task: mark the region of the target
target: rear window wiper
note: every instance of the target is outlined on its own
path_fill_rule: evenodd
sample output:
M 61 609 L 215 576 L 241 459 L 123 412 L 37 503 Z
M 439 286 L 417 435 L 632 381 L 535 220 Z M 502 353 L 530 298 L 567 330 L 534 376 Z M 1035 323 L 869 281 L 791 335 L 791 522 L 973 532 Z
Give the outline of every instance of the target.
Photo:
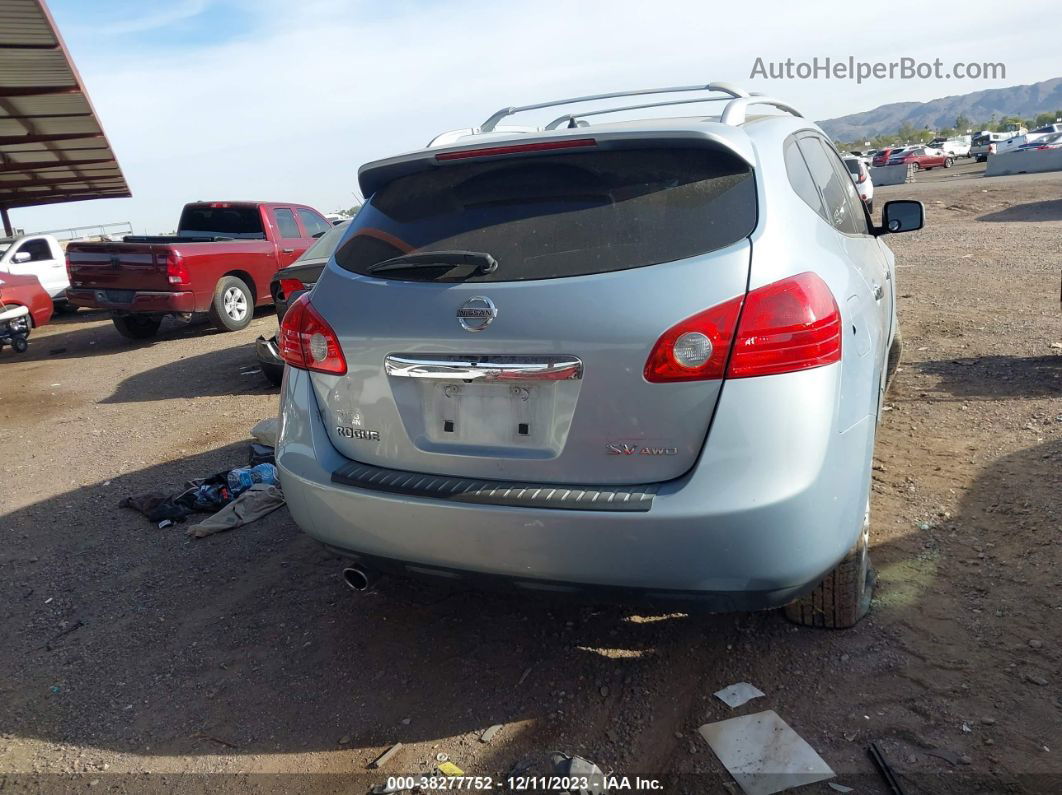
M 498 261 L 490 253 L 465 250 L 440 250 L 405 254 L 376 263 L 368 267 L 366 273 L 373 274 L 391 271 L 438 268 L 452 269 L 464 266 L 471 268 L 467 277 L 477 273 L 490 274 L 498 269 Z

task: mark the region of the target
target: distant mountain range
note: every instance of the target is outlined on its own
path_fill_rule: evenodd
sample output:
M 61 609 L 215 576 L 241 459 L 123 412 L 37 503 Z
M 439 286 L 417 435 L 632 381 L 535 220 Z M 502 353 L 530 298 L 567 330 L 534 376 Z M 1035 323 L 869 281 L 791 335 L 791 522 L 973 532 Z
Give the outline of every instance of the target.
M 962 95 L 944 97 L 926 102 L 903 102 L 886 104 L 871 110 L 817 122 L 832 139 L 849 142 L 894 133 L 905 121 L 920 130 L 928 126 L 932 130 L 952 127 L 960 113 L 974 122 L 988 121 L 994 113 L 997 118 L 1012 115 L 1029 118 L 1041 113 L 1062 109 L 1062 77 L 1032 84 L 984 90 Z

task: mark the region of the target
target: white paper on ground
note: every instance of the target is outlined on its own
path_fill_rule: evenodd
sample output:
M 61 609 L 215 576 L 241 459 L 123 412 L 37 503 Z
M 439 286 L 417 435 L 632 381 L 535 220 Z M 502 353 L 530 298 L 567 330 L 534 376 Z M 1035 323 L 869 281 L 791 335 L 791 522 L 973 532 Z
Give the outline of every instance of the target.
M 832 778 L 835 774 L 822 758 L 772 710 L 729 719 L 701 726 L 698 731 L 747 795 L 769 795 L 786 789 Z
M 765 694 L 752 685 L 746 682 L 741 682 L 729 686 L 713 694 L 733 709 L 740 706 L 755 698 L 764 696 Z

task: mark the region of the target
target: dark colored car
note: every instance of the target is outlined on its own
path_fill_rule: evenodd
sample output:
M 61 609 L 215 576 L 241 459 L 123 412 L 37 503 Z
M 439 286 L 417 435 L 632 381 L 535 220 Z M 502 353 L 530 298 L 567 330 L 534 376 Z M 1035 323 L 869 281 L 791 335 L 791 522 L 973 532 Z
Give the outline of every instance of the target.
M 291 302 L 301 294 L 312 289 L 341 239 L 350 221 L 346 220 L 339 223 L 323 235 L 291 265 L 278 271 L 272 278 L 269 289 L 277 312 L 278 323 L 282 320 Z M 279 354 L 275 335 L 268 339 L 260 336 L 256 342 L 257 357 L 264 375 L 274 385 L 280 386 L 283 375 L 284 363 Z
M 153 338 L 166 314 L 188 315 L 207 312 L 215 325 L 223 331 L 236 331 L 250 324 L 254 307 L 270 303 L 269 280 L 276 271 L 290 264 L 319 237 L 333 228 L 318 210 L 296 204 L 252 202 L 198 202 L 185 205 L 175 236 L 126 236 L 122 243 L 94 242 L 71 243 L 66 251 L 71 284 L 66 296 L 72 305 L 113 310 L 115 327 L 122 335 L 132 339 Z
M 953 158 L 941 150 L 921 146 L 917 146 L 900 151 L 889 157 L 888 164 L 893 165 L 901 164 L 914 165 L 916 169 L 930 170 L 936 167 L 950 168 L 953 164 Z

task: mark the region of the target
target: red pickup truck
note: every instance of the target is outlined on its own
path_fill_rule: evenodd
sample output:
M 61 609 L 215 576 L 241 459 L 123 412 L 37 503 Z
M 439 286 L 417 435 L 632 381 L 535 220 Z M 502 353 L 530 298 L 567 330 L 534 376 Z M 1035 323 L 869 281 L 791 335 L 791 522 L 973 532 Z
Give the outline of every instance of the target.
M 71 285 L 66 295 L 72 305 L 112 310 L 115 328 L 128 339 L 153 338 L 166 314 L 186 316 L 206 312 L 221 331 L 236 331 L 249 325 L 255 306 L 272 303 L 269 284 L 276 271 L 290 264 L 321 235 L 333 227 L 316 209 L 294 203 L 224 202 L 194 202 L 184 207 L 175 236 L 126 236 L 121 243 L 71 243 L 66 250 Z

